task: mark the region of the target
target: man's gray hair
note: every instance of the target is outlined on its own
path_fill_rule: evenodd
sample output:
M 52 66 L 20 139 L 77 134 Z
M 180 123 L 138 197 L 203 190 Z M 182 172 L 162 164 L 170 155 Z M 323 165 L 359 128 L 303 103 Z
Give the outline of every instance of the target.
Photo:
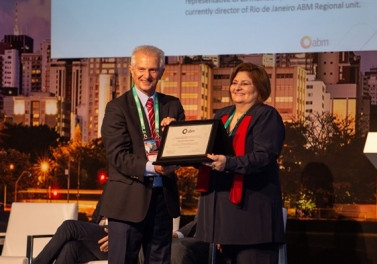
M 136 62 L 136 54 L 140 52 L 147 55 L 156 56 L 159 58 L 159 70 L 164 69 L 165 65 L 165 56 L 164 51 L 154 46 L 150 45 L 140 45 L 142 46 L 137 46 L 133 51 L 131 57 L 131 65 L 134 66 L 135 66 Z

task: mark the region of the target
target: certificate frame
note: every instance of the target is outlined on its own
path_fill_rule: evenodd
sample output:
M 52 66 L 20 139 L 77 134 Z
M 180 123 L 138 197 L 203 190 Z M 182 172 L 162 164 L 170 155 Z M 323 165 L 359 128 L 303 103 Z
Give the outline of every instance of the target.
M 180 165 L 187 166 L 199 164 L 205 162 L 212 161 L 205 155 L 214 153 L 212 154 L 234 155 L 232 144 L 221 120 L 219 119 L 209 119 L 207 120 L 175 121 L 165 128 L 162 134 L 161 143 L 156 160 L 153 164 L 166 166 L 167 165 Z

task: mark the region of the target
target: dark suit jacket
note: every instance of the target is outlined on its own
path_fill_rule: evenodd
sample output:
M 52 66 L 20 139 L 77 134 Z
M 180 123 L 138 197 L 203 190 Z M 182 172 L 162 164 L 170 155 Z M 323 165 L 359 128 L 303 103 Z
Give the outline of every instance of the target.
M 106 110 L 101 130 L 103 140 L 109 164 L 109 178 L 103 198 L 103 205 L 100 214 L 115 219 L 124 221 L 139 222 L 145 218 L 150 203 L 152 191 L 152 185 L 148 178 L 144 176 L 145 167 L 147 160 L 145 152 L 144 141 L 141 126 L 137 112 L 137 108 L 131 90 L 121 96 L 111 101 L 107 104 Z M 180 215 L 179 202 L 179 198 L 177 186 L 177 178 L 175 174 L 163 176 L 163 189 L 164 195 L 169 212 L 172 217 L 176 217 Z M 172 117 L 179 121 L 184 120 L 184 110 L 178 98 L 158 93 L 160 121 L 166 117 Z M 148 122 L 144 112 L 142 110 L 146 126 L 148 126 Z

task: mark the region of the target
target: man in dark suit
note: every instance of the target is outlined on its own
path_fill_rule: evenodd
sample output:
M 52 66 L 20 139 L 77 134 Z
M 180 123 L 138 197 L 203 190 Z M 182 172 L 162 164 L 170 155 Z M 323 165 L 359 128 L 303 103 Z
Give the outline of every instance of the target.
M 177 178 L 174 172 L 177 168 L 176 166 L 160 166 L 152 164 L 157 154 L 155 150 L 159 145 L 159 137 L 164 126 L 175 120 L 180 121 L 184 120 L 184 110 L 178 98 L 156 92 L 156 86 L 164 71 L 164 65 L 165 59 L 163 51 L 153 46 L 139 46 L 132 52 L 130 71 L 135 84 L 130 91 L 111 101 L 107 105 L 101 130 L 109 165 L 109 179 L 103 201 L 104 205 L 101 210 L 101 215 L 107 216 L 109 220 L 109 264 L 125 263 L 129 264 L 136 263 L 139 250 L 143 247 L 144 256 L 148 263 L 170 263 L 170 258 L 172 218 L 180 215 Z M 148 101 L 153 99 L 154 103 L 152 107 L 155 117 L 149 119 Z

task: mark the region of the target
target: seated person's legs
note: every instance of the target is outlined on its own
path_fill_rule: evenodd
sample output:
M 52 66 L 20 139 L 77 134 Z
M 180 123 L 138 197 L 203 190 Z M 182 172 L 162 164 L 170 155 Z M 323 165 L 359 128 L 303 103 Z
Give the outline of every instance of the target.
M 193 264 L 208 263 L 209 249 L 209 244 L 190 237 L 185 238 L 175 238 L 172 240 L 171 257 L 171 264 Z
M 99 258 L 93 254 L 93 251 L 89 250 L 84 244 L 82 241 L 69 241 L 64 245 L 56 259 L 55 263 L 53 264 L 71 264 L 84 263 L 95 260 L 103 260 L 107 259 L 107 254 L 104 258 Z
M 60 252 L 56 258 L 55 264 L 75 264 L 77 263 L 82 251 L 84 251 L 84 254 L 87 254 L 86 250 L 83 250 L 83 246 L 80 241 L 74 240 L 68 242 L 64 244 L 60 251 Z
M 62 224 L 57 230 L 55 234 L 52 238 L 33 262 L 35 264 L 41 264 L 52 263 L 57 257 L 63 249 L 67 251 L 72 248 L 73 245 L 79 245 L 74 243 L 66 247 L 65 246 L 68 242 L 79 241 L 80 246 L 85 247 L 95 258 L 91 260 L 102 259 L 107 259 L 107 253 L 100 251 L 98 241 L 100 239 L 108 234 L 104 231 L 104 227 L 94 223 L 85 222 L 74 220 L 65 220 Z M 73 251 L 70 255 L 75 254 Z

